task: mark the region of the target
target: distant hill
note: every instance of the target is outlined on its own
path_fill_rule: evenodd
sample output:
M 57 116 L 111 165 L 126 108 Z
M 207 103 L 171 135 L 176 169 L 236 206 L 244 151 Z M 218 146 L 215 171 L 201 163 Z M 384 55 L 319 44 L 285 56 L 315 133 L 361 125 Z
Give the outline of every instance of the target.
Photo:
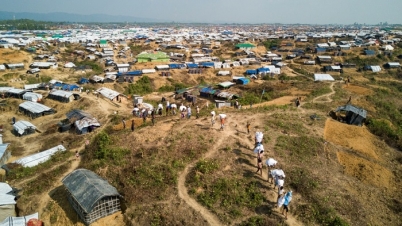
M 15 15 L 15 19 L 28 19 L 40 21 L 65 22 L 99 22 L 103 23 L 112 22 L 164 22 L 164 21 L 156 19 L 145 18 L 141 18 L 129 16 L 112 15 L 102 14 L 93 14 L 87 15 L 67 13 L 60 12 L 48 13 L 41 13 L 19 12 L 12 12 L 0 11 L 0 20 L 12 20 Z

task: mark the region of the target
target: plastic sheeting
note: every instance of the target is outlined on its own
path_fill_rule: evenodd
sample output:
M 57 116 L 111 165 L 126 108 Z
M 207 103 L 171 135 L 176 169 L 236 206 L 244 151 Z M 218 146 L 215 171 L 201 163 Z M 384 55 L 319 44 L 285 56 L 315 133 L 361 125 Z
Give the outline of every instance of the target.
M 64 146 L 63 145 L 59 145 L 57 146 L 52 148 L 45 151 L 40 152 L 29 156 L 24 157 L 15 161 L 14 163 L 16 163 L 20 164 L 24 167 L 32 167 L 37 165 L 48 160 L 54 154 L 60 151 L 64 151 L 66 150 Z
M 264 148 L 263 145 L 259 144 L 261 145 L 259 145 L 254 149 L 254 153 L 259 154 L 257 153 L 264 152 Z
M 0 223 L 0 226 L 26 226 L 29 220 L 34 219 L 39 219 L 39 214 L 37 213 L 35 213 L 33 214 L 21 217 L 7 217 L 4 221 Z
M 36 127 L 31 123 L 27 121 L 19 120 L 21 121 L 18 121 L 14 124 L 13 125 L 14 130 L 18 133 L 18 134 L 23 135 L 27 129 L 37 130 L 36 129 Z
M 271 158 L 270 158 L 266 160 L 266 165 L 270 166 L 274 166 L 278 163 L 277 162 L 275 159 Z
M 256 132 L 255 136 L 256 142 L 261 143 L 263 139 L 263 133 L 261 132 Z

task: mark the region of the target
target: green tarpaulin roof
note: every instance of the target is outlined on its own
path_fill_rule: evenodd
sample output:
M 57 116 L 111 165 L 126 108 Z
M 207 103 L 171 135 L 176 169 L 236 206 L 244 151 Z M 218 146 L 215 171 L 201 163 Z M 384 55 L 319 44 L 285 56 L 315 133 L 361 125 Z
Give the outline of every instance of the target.
M 256 46 L 250 43 L 239 43 L 241 44 L 237 44 L 236 47 L 239 48 L 252 48 Z

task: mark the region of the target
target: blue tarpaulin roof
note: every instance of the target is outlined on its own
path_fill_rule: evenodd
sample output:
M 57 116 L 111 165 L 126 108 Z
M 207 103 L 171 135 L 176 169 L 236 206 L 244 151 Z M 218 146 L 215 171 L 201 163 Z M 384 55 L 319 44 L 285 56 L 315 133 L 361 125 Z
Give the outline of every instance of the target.
M 169 68 L 172 69 L 180 69 L 185 67 L 185 65 L 183 64 L 169 64 Z
M 255 74 L 257 74 L 257 70 L 246 70 L 246 74 L 250 75 Z
M 202 61 L 201 66 L 208 67 L 214 67 L 214 62 L 203 62 Z
M 84 78 L 81 78 L 78 83 L 81 84 L 89 83 L 88 79 Z
M 258 68 L 257 71 L 259 73 L 270 72 L 270 69 L 268 68 Z
M 237 79 L 236 83 L 239 84 L 245 85 L 249 83 L 249 80 L 246 78 L 241 78 Z
M 217 91 L 210 87 L 204 87 L 206 88 L 202 88 L 200 91 L 200 93 L 215 94 L 216 92 Z
M 187 68 L 198 68 L 198 64 L 187 64 Z

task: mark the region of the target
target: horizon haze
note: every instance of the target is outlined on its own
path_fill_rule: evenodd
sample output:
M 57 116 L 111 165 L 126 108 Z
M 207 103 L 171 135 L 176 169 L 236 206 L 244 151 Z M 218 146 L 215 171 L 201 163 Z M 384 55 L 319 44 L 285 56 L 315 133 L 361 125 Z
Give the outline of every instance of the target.
M 96 0 L 87 0 L 83 1 L 73 0 L 67 2 L 59 0 L 45 0 L 41 1 L 21 0 L 5 0 L 2 4 L 2 11 L 6 11 L 18 13 L 24 12 L 45 14 L 58 12 L 84 15 L 102 14 L 114 16 L 128 22 L 136 22 L 135 19 L 143 20 L 143 22 L 169 22 L 192 23 L 255 23 L 314 24 L 350 24 L 357 23 L 376 24 L 383 22 L 394 24 L 402 22 L 399 11 L 402 6 L 402 0 L 386 0 L 378 5 L 378 1 L 370 0 L 365 1 L 347 0 L 330 1 L 326 0 L 285 0 L 281 1 L 265 0 L 252 0 L 248 2 L 236 0 L 206 0 L 202 1 L 188 0 L 151 0 L 146 2 L 123 0 L 118 1 Z M 25 19 L 17 17 L 14 19 Z

